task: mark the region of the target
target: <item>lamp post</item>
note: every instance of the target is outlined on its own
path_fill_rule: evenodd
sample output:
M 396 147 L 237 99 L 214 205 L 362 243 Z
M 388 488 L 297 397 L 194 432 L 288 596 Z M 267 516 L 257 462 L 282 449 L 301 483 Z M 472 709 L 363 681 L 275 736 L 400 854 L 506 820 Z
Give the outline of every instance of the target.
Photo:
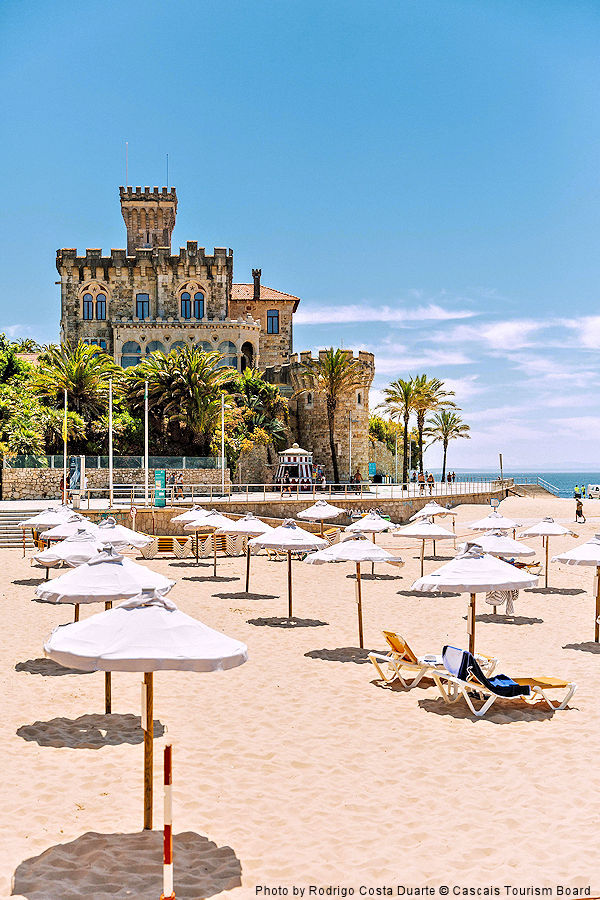
M 113 480 L 113 384 L 112 377 L 109 381 L 109 465 L 109 507 L 112 508 L 114 495 Z
M 222 494 L 224 497 L 225 491 L 225 443 L 224 422 L 225 396 L 223 392 L 221 395 L 221 482 Z
M 145 505 L 148 506 L 149 498 L 149 474 L 148 470 L 149 458 L 148 454 L 149 450 L 149 436 L 148 413 L 148 383 L 146 380 L 145 385 L 144 420 L 144 467 L 145 473 L 144 477 L 145 489 Z

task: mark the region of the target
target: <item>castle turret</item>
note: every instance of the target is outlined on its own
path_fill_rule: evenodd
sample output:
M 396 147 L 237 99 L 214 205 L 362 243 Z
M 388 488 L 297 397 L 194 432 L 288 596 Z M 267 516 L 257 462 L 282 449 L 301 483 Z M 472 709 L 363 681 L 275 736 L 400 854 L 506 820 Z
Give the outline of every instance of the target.
M 163 189 L 146 187 L 142 190 L 139 186 L 135 188 L 120 186 L 121 211 L 127 228 L 127 255 L 134 256 L 136 249 L 165 247 L 171 249 L 171 236 L 175 222 L 177 207 L 177 197 L 175 188 L 161 187 Z

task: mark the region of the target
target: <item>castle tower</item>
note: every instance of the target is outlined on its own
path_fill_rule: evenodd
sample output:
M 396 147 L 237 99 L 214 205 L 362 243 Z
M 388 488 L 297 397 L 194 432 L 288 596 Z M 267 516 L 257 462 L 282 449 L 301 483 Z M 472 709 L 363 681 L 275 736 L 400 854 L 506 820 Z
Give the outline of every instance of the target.
M 139 186 L 135 188 L 120 186 L 121 211 L 127 228 L 127 256 L 134 256 L 136 249 L 147 248 L 154 250 L 160 247 L 171 249 L 171 236 L 175 222 L 177 207 L 177 198 L 175 188 L 162 187 L 160 192 L 158 186 L 151 189 L 147 186 L 142 190 Z

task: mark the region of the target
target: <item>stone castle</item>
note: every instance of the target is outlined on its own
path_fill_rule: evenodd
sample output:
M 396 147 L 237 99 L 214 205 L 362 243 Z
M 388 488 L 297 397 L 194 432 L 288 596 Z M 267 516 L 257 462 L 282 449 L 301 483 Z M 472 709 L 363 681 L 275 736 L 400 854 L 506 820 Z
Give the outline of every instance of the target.
M 175 256 L 170 249 L 178 202 L 175 188 L 120 187 L 120 201 L 127 234 L 127 249 L 112 249 L 107 257 L 98 249 L 87 249 L 81 257 L 75 249 L 58 249 L 56 263 L 61 285 L 61 341 L 82 341 L 102 347 L 123 367 L 134 366 L 153 351 L 169 352 L 176 348 L 193 344 L 205 350 L 218 350 L 223 356 L 223 363 L 242 371 L 248 366 L 258 368 L 290 398 L 291 425 L 295 439 L 314 454 L 314 462 L 323 466 L 328 478 L 333 478 L 324 399 L 309 390 L 296 394 L 306 386 L 303 376 L 303 363 L 311 354 L 293 354 L 293 318 L 300 302 L 297 296 L 261 285 L 261 268 L 252 269 L 252 283 L 233 283 L 233 250 L 215 247 L 210 255 L 195 241 L 188 241 Z M 359 470 L 364 479 L 368 474 L 369 448 L 369 390 L 374 374 L 374 356 L 361 350 L 358 356 L 363 374 L 360 385 L 339 399 L 335 429 L 340 475 L 345 478 Z

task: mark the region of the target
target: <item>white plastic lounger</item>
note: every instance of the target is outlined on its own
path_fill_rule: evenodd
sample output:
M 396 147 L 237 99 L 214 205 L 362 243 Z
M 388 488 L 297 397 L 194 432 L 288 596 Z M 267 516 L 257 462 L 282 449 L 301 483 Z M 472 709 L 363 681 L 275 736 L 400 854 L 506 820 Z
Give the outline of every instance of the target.
M 432 669 L 445 669 L 442 656 L 432 654 L 417 657 L 404 638 L 394 632 L 384 631 L 384 636 L 391 649 L 387 654 L 371 652 L 368 657 L 374 666 L 381 680 L 388 684 L 399 681 L 405 689 L 410 689 L 417 686 L 425 675 L 432 676 Z M 480 654 L 476 654 L 479 664 L 484 672 L 488 675 L 492 673 L 497 663 L 497 659 Z

